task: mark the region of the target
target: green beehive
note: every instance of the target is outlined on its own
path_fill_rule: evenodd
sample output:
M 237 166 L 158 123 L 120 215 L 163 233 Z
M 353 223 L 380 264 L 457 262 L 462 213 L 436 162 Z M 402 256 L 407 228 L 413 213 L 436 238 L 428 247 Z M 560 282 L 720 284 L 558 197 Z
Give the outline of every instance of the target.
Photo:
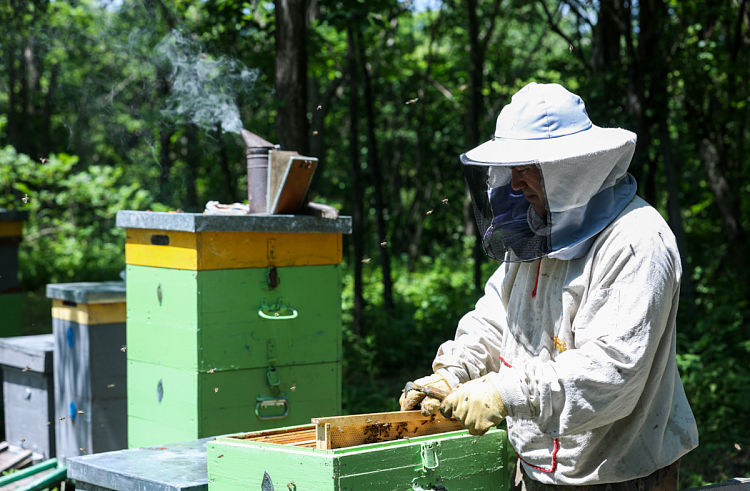
M 210 441 L 207 446 L 208 491 L 242 491 L 249 489 L 340 491 L 370 490 L 397 491 L 426 490 L 430 489 L 507 491 L 509 487 L 508 451 L 509 445 L 506 431 L 492 430 L 480 437 L 470 435 L 464 430 L 446 432 L 410 438 L 405 431 L 397 439 L 323 450 L 309 440 L 315 433 L 315 426 L 308 425 L 278 429 L 274 431 L 226 436 Z M 349 431 L 349 427 L 335 428 L 331 432 Z
M 118 212 L 117 225 L 126 228 L 128 444 L 129 448 L 191 440 L 246 429 L 256 430 L 306 422 L 317 414 L 339 414 L 341 405 L 341 280 L 342 233 L 350 233 L 350 218 L 328 219 L 305 216 L 218 216 L 182 213 Z
M 22 240 L 23 230 L 23 222 L 28 218 L 28 212 L 4 209 L 0 209 L 0 337 L 17 336 L 21 335 L 22 321 L 22 297 L 20 285 L 18 281 L 18 247 Z

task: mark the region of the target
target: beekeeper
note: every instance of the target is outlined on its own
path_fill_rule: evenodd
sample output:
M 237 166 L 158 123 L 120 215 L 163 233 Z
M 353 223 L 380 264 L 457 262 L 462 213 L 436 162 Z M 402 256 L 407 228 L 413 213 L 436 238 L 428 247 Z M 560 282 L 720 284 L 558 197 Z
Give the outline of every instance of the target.
M 675 238 L 660 214 L 636 195 L 636 181 L 627 171 L 635 149 L 636 135 L 628 130 L 595 127 L 589 119 L 582 100 L 559 85 L 531 83 L 516 93 L 498 117 L 494 138 L 461 156 L 485 252 L 503 263 L 486 284 L 484 297 L 459 322 L 455 339 L 442 344 L 433 363 L 433 374 L 413 382 L 453 391 L 442 403 L 429 397 L 421 401 L 422 412 L 453 416 L 473 434 L 480 435 L 506 418 L 510 442 L 519 457 L 513 489 L 541 489 L 549 485 L 583 486 L 618 482 L 607 489 L 676 489 L 680 458 L 698 445 L 697 427 L 676 367 L 676 322 L 682 270 Z

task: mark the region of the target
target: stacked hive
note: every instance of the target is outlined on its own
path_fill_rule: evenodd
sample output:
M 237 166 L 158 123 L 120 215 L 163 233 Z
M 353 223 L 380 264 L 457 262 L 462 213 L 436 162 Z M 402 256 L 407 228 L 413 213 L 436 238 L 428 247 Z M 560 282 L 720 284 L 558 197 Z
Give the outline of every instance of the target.
M 112 282 L 48 284 L 46 290 L 47 297 L 53 299 L 52 316 L 54 339 L 54 373 L 57 458 L 61 460 L 80 455 L 123 449 L 127 445 L 126 356 L 121 350 L 125 345 L 125 282 Z
M 197 439 L 247 429 L 263 429 L 309 421 L 314 416 L 339 414 L 341 402 L 341 285 L 342 233 L 351 233 L 351 218 L 326 219 L 307 216 L 214 216 L 198 214 L 119 211 L 116 224 L 127 229 L 126 248 L 127 276 L 128 440 L 129 448 Z
M 15 336 L 21 335 L 22 313 L 21 289 L 18 280 L 18 246 L 22 240 L 23 222 L 28 218 L 28 212 L 22 211 L 0 209 L 0 312 L 2 316 L 0 324 L 0 337 Z

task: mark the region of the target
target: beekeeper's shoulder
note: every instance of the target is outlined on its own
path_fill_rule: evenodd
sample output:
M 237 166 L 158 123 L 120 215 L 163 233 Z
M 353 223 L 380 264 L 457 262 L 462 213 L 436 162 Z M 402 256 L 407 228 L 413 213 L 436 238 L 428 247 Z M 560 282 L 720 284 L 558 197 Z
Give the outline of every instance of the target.
M 618 249 L 624 252 L 631 252 L 637 255 L 644 253 L 648 254 L 661 253 L 680 259 L 675 237 L 667 223 L 658 211 L 644 200 L 636 195 L 631 202 L 605 230 L 601 233 L 596 242 L 599 247 L 613 252 Z

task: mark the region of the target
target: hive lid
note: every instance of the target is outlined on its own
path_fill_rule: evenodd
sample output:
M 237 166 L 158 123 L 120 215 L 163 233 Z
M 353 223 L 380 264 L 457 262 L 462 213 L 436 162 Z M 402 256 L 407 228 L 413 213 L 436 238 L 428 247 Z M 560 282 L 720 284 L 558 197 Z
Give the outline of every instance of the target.
M 121 303 L 126 301 L 126 287 L 125 282 L 119 281 L 110 281 L 106 282 L 84 282 L 68 283 L 46 284 L 46 296 L 49 298 L 71 302 L 85 304 Z
M 206 443 L 213 438 L 205 438 L 199 440 L 132 449 L 107 452 L 71 458 L 67 460 L 68 478 L 104 489 L 119 491 L 139 490 L 144 491 L 207 491 L 208 487 Z
M 266 232 L 289 233 L 330 233 L 349 234 L 352 230 L 352 224 L 351 217 L 341 216 L 335 219 L 317 217 L 305 215 L 211 215 L 199 213 L 174 213 L 121 210 L 117 212 L 116 225 L 123 228 L 194 232 Z
M 13 210 L 9 209 L 0 208 L 0 221 L 26 221 L 28 218 L 28 211 Z
M 5 338 L 0 338 L 0 365 L 8 366 L 30 371 L 41 373 L 51 372 L 53 368 L 54 334 L 43 334 L 45 335 L 24 336 L 20 336 Z

